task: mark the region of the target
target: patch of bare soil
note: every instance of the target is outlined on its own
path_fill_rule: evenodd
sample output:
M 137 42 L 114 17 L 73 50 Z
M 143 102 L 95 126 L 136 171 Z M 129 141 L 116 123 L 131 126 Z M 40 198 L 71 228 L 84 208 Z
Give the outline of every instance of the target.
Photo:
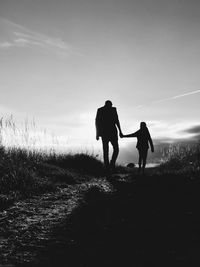
M 102 178 L 96 179 L 77 185 L 71 185 L 56 192 L 16 203 L 13 207 L 2 213 L 1 226 L 1 266 L 40 267 L 60 267 L 64 266 L 75 267 L 89 267 L 136 266 L 142 267 L 157 266 L 200 266 L 200 213 L 199 209 L 200 197 L 200 181 L 199 176 L 194 177 L 168 174 L 162 175 L 153 174 L 145 176 L 133 175 L 114 175 L 108 180 Z
M 59 242 L 58 238 L 52 235 L 52 231 L 60 225 L 64 224 L 73 211 L 83 202 L 83 196 L 91 187 L 96 187 L 105 192 L 112 192 L 112 187 L 104 178 L 98 179 L 93 178 L 91 181 L 75 185 L 71 185 L 64 188 L 59 188 L 56 193 L 49 193 L 29 199 L 15 203 L 14 205 L 0 213 L 0 266 L 25 266 L 31 264 L 35 266 L 38 257 L 46 247 L 47 243 L 55 242 Z

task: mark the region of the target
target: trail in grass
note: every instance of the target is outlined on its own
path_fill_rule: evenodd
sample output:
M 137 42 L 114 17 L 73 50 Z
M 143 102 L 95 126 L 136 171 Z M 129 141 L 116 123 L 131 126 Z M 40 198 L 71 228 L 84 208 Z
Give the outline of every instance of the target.
M 42 267 L 46 266 L 51 267 L 63 266 L 76 267 L 96 267 L 129 266 L 130 261 L 133 266 L 200 266 L 200 214 L 199 210 L 200 196 L 200 177 L 198 171 L 194 174 L 156 174 L 151 171 L 145 176 L 133 174 L 116 175 L 108 180 L 101 178 L 97 179 L 93 178 L 90 181 L 61 188 L 55 193 L 51 193 L 16 203 L 13 207 L 2 213 L 2 218 L 0 222 L 1 234 L 0 266 L 12 267 Z
M 90 188 L 96 186 L 100 188 L 104 192 L 111 192 L 113 188 L 104 178 L 98 179 L 93 178 L 92 180 L 81 184 L 67 186 L 66 188 L 59 188 L 56 193 L 48 193 L 41 196 L 37 196 L 23 201 L 19 201 L 9 208 L 1 212 L 0 217 L 0 264 L 8 264 L 23 263 L 23 264 L 34 261 L 38 254 L 45 246 L 47 241 L 52 238 L 51 233 L 52 229 L 63 222 L 82 201 L 84 193 Z

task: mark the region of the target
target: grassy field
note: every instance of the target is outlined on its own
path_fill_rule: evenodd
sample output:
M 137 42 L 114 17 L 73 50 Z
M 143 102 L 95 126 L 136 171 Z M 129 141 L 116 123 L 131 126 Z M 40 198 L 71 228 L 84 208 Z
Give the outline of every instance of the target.
M 78 154 L 57 153 L 54 151 L 45 152 L 40 150 L 33 150 L 22 148 L 0 146 L 0 199 L 1 207 L 3 208 L 17 200 L 48 192 L 53 192 L 62 184 L 75 184 L 91 178 L 92 177 L 103 177 L 105 172 L 103 164 L 95 155 L 82 153 Z M 170 147 L 167 155 L 158 168 L 154 168 L 154 172 L 158 175 L 172 174 L 177 174 L 185 176 L 196 176 L 199 174 L 200 166 L 200 143 L 195 144 L 197 145 L 188 146 L 175 145 Z M 125 173 L 131 170 L 122 166 L 118 166 L 116 172 Z M 133 174 L 135 169 L 132 169 Z
M 131 260 L 134 266 L 200 266 L 200 229 L 199 225 L 200 217 L 199 207 L 200 197 L 200 143 L 189 145 L 171 145 L 160 166 L 147 169 L 146 175 L 137 175 L 137 168 L 129 168 L 122 166 L 117 166 L 115 173 L 109 177 L 105 177 L 105 171 L 102 162 L 93 154 L 63 154 L 52 151 L 47 152 L 14 146 L 8 146 L 1 144 L 0 151 L 0 255 L 1 266 L 21 266 L 25 267 L 46 266 L 68 266 L 72 267 L 93 266 L 127 266 Z M 14 130 L 12 123 L 7 123 Z
M 3 209 L 18 200 L 27 198 L 49 192 L 55 192 L 60 185 L 74 184 L 80 182 L 83 178 L 87 179 L 90 175 L 102 175 L 103 169 L 103 164 L 92 155 L 79 153 L 80 154 L 67 154 L 55 153 L 58 142 L 56 136 L 43 129 L 39 129 L 34 120 L 30 120 L 26 119 L 24 122 L 19 122 L 17 123 L 12 115 L 0 118 L 0 207 Z
M 159 170 L 161 170 L 167 172 L 176 173 L 178 172 L 183 174 L 190 173 L 194 173 L 199 172 L 200 168 L 200 142 L 197 142 L 197 143 L 185 145 L 182 144 L 172 145 L 170 147 L 163 163 L 160 165 Z
M 94 157 L 86 154 L 67 155 L 63 154 L 49 153 L 30 151 L 24 149 L 8 148 L 0 147 L 0 198 L 1 208 L 5 205 L 10 204 L 14 201 L 51 191 L 55 191 L 60 184 L 73 184 L 82 181 L 84 176 L 85 180 L 89 179 L 90 176 L 101 176 L 103 173 L 103 164 Z

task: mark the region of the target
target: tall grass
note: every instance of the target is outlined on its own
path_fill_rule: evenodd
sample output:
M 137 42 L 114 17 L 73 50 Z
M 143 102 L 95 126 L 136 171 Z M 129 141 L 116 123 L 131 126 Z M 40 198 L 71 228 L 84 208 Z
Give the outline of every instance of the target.
M 78 176 L 86 177 L 93 176 L 100 176 L 104 174 L 104 169 L 102 161 L 98 160 L 98 156 L 88 153 L 80 153 L 76 154 L 66 153 L 56 153 L 53 146 L 45 150 L 38 149 L 39 145 L 44 143 L 44 139 L 52 136 L 52 144 L 59 145 L 55 137 L 49 134 L 44 130 L 40 132 L 37 127 L 34 120 L 26 120 L 21 127 L 15 123 L 13 115 L 0 119 L 0 205 L 37 194 L 57 190 L 58 183 L 69 184 L 79 182 Z M 182 172 L 199 173 L 200 169 L 200 141 L 198 144 L 188 145 L 183 144 L 175 145 L 170 145 L 165 152 L 165 161 L 160 167 L 160 171 L 175 172 Z M 117 166 L 120 172 L 124 171 L 123 167 Z
M 162 164 L 161 165 L 161 169 L 172 171 L 191 172 L 199 172 L 200 170 L 200 142 L 196 143 L 190 144 L 183 144 L 170 145 L 168 149 L 165 149 L 165 157 Z
M 83 174 L 100 176 L 104 171 L 102 162 L 95 156 L 91 154 L 72 154 L 56 153 L 55 146 L 59 145 L 56 137 L 50 134 L 45 130 L 39 130 L 36 125 L 34 120 L 25 120 L 25 122 L 20 125 L 16 123 L 12 115 L 1 119 L 0 120 L 0 206 L 5 206 L 6 204 L 21 198 L 25 198 L 37 194 L 57 190 L 58 183 L 69 184 L 78 182 L 76 174 L 78 173 L 83 176 L 85 175 Z M 43 149 L 40 149 L 41 145 Z
M 0 148 L 0 206 L 5 206 L 5 204 L 24 198 L 43 193 L 57 190 L 61 186 L 66 186 L 70 184 L 78 183 L 84 179 L 90 179 L 90 177 L 103 175 L 104 170 L 103 163 L 92 155 L 82 154 L 61 154 L 40 152 L 19 148 L 6 148 L 2 146 Z
M 2 117 L 0 119 L 0 145 L 2 145 L 7 148 L 7 147 L 11 148 L 15 147 L 16 148 L 25 148 L 31 150 L 31 149 L 35 149 L 42 148 L 47 150 L 52 149 L 58 146 L 59 142 L 55 135 L 53 133 L 49 133 L 46 129 L 42 129 L 37 126 L 35 120 L 26 118 L 24 121 L 20 122 L 16 122 L 12 114 L 8 116 Z

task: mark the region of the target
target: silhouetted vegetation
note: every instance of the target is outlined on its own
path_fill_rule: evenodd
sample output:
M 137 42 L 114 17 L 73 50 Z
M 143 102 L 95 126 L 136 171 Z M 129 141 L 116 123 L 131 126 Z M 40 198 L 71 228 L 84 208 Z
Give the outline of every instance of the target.
M 61 266 L 68 265 L 76 267 L 83 266 L 122 266 L 131 263 L 140 266 L 162 266 L 164 260 L 170 267 L 174 263 L 180 264 L 196 262 L 198 267 L 200 263 L 199 250 L 199 233 L 200 169 L 200 143 L 191 145 L 170 145 L 166 157 L 160 166 L 147 169 L 146 176 L 137 174 L 137 168 L 131 167 L 116 166 L 115 173 L 106 180 L 103 162 L 95 155 L 87 153 L 72 154 L 68 153 L 57 153 L 53 150 L 45 151 L 21 148 L 16 146 L 10 147 L 2 144 L 0 148 L 0 219 L 1 249 L 0 262 L 8 266 Z M 4 126 L 13 128 L 13 133 L 17 130 L 12 121 L 7 121 Z M 190 250 L 192 241 L 195 251 Z M 193 234 L 190 229 L 195 229 Z M 0 127 L 4 123 L 0 121 Z M 30 138 L 26 142 L 32 142 Z M 196 238 L 194 243 L 194 233 Z
M 102 162 L 92 155 L 86 154 L 59 154 L 54 152 L 50 153 L 38 151 L 34 151 L 18 148 L 6 148 L 2 146 L 0 149 L 0 202 L 2 207 L 16 200 L 47 192 L 55 191 L 60 184 L 73 184 L 78 182 L 81 180 L 88 180 L 90 175 L 97 176 L 103 175 L 104 170 Z
M 98 157 L 91 154 L 78 153 L 76 154 L 57 154 L 55 153 L 46 158 L 46 162 L 63 168 L 70 169 L 78 170 L 79 172 L 92 175 L 100 176 L 103 174 L 104 170 L 103 165 L 101 161 L 96 158 Z
M 166 172 L 177 173 L 177 172 L 184 173 L 188 173 L 199 172 L 200 170 L 200 141 L 199 143 L 187 145 L 183 144 L 176 145 L 172 145 L 170 146 L 168 151 L 168 155 L 164 162 L 160 165 L 159 170 Z

